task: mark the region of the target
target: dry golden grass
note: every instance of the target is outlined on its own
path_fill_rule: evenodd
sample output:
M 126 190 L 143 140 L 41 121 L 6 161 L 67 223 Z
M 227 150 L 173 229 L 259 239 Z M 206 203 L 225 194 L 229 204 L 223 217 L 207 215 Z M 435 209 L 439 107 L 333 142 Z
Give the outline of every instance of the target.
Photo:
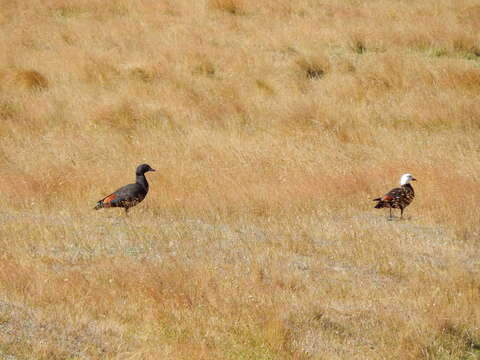
M 477 0 L 369 1 L 298 0 L 112 1 L 85 0 L 0 1 L 0 192 L 3 196 L 0 211 L 0 359 L 479 359 L 480 345 L 480 185 L 480 8 Z M 125 219 L 121 210 L 92 211 L 96 200 L 132 180 L 135 166 L 146 161 L 159 171 L 147 174 L 152 188 L 146 200 Z M 403 172 L 412 172 L 418 180 L 415 201 L 407 208 L 405 221 L 386 221 L 387 211 L 375 211 L 371 199 L 394 187 Z

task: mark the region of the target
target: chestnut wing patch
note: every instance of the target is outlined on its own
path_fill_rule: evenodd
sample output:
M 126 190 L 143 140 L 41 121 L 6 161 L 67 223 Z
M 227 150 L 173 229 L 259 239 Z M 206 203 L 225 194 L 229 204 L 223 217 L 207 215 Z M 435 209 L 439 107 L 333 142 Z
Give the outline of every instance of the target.
M 103 199 L 103 203 L 105 207 L 109 207 L 111 206 L 111 202 L 117 198 L 117 196 L 116 194 L 112 194 Z

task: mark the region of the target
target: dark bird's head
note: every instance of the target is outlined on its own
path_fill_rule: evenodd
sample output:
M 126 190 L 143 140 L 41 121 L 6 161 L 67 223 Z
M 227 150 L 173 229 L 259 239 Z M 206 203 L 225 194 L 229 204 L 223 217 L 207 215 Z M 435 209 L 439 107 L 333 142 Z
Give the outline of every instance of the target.
M 136 170 L 136 175 L 142 175 L 147 172 L 151 171 L 155 171 L 156 170 L 152 168 L 147 164 L 142 164 L 138 166 Z

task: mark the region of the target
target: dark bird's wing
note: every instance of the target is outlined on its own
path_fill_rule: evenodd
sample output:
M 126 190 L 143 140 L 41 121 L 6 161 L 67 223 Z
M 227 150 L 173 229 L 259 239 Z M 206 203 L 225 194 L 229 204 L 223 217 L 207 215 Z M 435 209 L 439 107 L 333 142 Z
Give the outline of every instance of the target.
M 123 187 L 113 193 L 118 197 L 112 201 L 114 202 L 121 203 L 132 203 L 132 202 L 136 203 L 142 201 L 145 197 L 147 192 L 146 189 L 137 183 L 133 183 L 135 184 L 130 184 Z
M 135 183 L 127 185 L 116 190 L 116 191 L 97 202 L 95 209 L 105 208 L 110 207 L 126 207 L 132 206 L 143 200 L 145 198 L 147 191 L 140 184 Z

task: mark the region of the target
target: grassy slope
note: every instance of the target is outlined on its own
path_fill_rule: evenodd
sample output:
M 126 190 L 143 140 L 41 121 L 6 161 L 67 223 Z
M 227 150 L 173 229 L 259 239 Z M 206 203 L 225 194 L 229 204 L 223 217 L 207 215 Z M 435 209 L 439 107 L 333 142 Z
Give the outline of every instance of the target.
M 0 355 L 9 359 L 293 359 L 478 358 L 480 342 L 479 184 L 480 170 L 480 39 L 480 8 L 475 0 L 378 1 L 246 1 L 234 0 L 190 1 L 5 1 L 0 1 L 0 191 L 2 198 L 0 217 Z M 120 211 L 92 211 L 97 199 L 131 180 L 136 164 L 147 162 L 160 171 L 148 175 L 152 186 L 148 198 L 124 219 Z M 412 172 L 418 179 L 416 200 L 406 211 L 407 221 L 386 222 L 386 212 L 373 210 L 371 199 L 394 186 L 403 172 Z

